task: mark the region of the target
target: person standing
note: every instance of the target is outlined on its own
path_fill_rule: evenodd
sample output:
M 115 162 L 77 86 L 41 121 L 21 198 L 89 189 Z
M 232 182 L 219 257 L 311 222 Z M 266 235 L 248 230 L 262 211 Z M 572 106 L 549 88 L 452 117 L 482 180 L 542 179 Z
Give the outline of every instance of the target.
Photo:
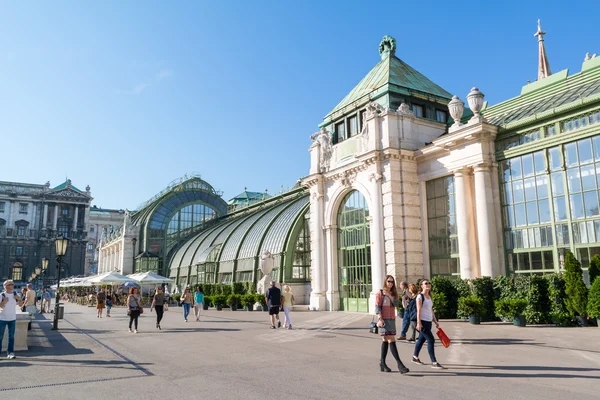
M 109 318 L 111 317 L 110 314 L 111 309 L 113 305 L 113 295 L 111 294 L 107 294 L 106 299 L 106 317 Z
M 32 284 L 27 284 L 27 291 L 25 296 L 24 307 L 23 311 L 27 312 L 31 315 L 33 316 L 37 313 L 37 309 L 35 305 L 36 298 L 36 294 L 34 290 L 33 289 Z M 31 319 L 28 325 L 28 330 L 32 330 L 32 324 Z
M 49 290 L 45 289 L 43 294 L 42 307 L 42 312 L 48 312 L 48 314 L 51 310 L 51 302 L 52 296 Z
M 16 313 L 17 305 L 21 306 L 22 300 L 14 291 L 14 284 L 12 280 L 6 280 L 3 284 L 4 290 L 0 298 L 0 353 L 2 350 L 2 345 L 5 329 L 8 329 L 7 354 L 7 359 L 15 359 L 14 351 L 14 347 L 16 324 Z
M 410 323 L 408 332 L 412 332 L 410 336 L 409 342 L 415 342 L 416 330 L 417 318 L 416 301 L 416 297 L 419 291 L 418 287 L 414 284 L 409 284 L 409 293 L 411 294 L 411 298 L 409 302 L 405 311 L 409 318 Z
M 295 300 L 293 294 L 289 285 L 284 285 L 284 291 L 282 294 L 282 300 L 284 315 L 285 313 L 284 327 L 291 330 L 292 328 L 292 322 L 290 316 L 290 312 Z
M 162 330 L 160 324 L 163 317 L 164 311 L 168 310 L 165 297 L 163 293 L 162 287 L 158 286 L 155 291 L 155 294 L 150 309 L 151 313 L 154 308 L 156 311 L 156 329 Z
M 106 295 L 103 288 L 101 288 L 98 293 L 96 297 L 97 302 L 96 300 L 97 316 L 98 318 L 102 318 L 103 309 L 105 308 Z
M 417 318 L 417 322 L 416 329 L 421 332 L 416 343 L 413 355 L 411 361 L 416 364 L 424 365 L 424 363 L 420 361 L 419 354 L 425 341 L 427 341 L 429 357 L 430 357 L 432 363 L 431 367 L 437 369 L 446 369 L 436 361 L 434 346 L 435 340 L 431 331 L 432 325 L 432 321 L 439 329 L 439 324 L 435 316 L 433 309 L 433 302 L 431 296 L 431 283 L 425 278 L 421 283 L 422 293 L 418 294 L 416 298 Z
M 204 295 L 203 291 L 202 286 L 198 286 L 194 294 L 194 310 L 196 318 L 196 321 L 200 321 L 200 316 L 204 301 Z
M 383 341 L 381 347 L 380 368 L 381 372 L 391 372 L 391 370 L 386 364 L 385 360 L 389 349 L 390 349 L 394 358 L 397 362 L 399 370 L 402 375 L 410 371 L 405 367 L 400 358 L 398 352 L 395 339 L 396 331 L 396 308 L 399 302 L 397 289 L 395 285 L 395 280 L 393 276 L 387 275 L 385 281 L 384 286 L 376 296 L 376 309 L 375 311 L 378 316 L 378 324 Z
M 279 312 L 281 305 L 282 296 L 281 295 L 281 290 L 276 286 L 276 282 L 272 280 L 271 287 L 265 292 L 265 297 L 269 311 L 269 315 L 272 329 L 276 329 L 275 320 L 277 320 L 277 327 L 281 327 L 281 322 L 279 318 Z
M 134 331 L 137 335 L 138 331 L 138 319 L 142 309 L 141 302 L 141 298 L 139 294 L 139 291 L 137 287 L 130 288 L 130 293 L 127 300 L 128 313 L 130 317 L 129 326 L 129 332 L 132 332 L 132 325 L 134 322 Z
M 194 300 L 194 296 L 193 296 L 189 287 L 186 287 L 180 299 L 183 307 L 183 313 L 184 321 L 188 323 L 188 317 L 192 307 Z
M 410 321 L 407 314 L 406 310 L 410 299 L 410 295 L 408 290 L 409 286 L 405 281 L 400 282 L 401 298 L 401 303 L 404 310 L 404 316 L 403 314 L 401 333 L 397 340 L 406 340 L 406 333 L 409 326 Z

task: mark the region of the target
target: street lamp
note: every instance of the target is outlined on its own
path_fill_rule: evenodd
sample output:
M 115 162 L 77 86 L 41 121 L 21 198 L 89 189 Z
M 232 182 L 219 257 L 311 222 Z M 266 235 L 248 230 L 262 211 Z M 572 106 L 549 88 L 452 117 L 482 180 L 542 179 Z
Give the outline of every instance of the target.
M 54 315 L 53 326 L 52 330 L 58 330 L 58 315 L 60 296 L 60 291 L 59 293 L 60 286 L 62 263 L 62 258 L 66 253 L 68 247 L 69 239 L 61 236 L 58 236 L 55 241 L 57 260 L 57 267 L 58 271 L 57 284 L 55 306 L 54 311 Z

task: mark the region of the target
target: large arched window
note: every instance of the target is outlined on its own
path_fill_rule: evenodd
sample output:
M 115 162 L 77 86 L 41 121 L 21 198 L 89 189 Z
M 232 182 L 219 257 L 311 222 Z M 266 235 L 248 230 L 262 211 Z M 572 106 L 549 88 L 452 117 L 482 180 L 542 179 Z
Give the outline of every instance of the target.
M 372 287 L 371 263 L 370 228 L 368 219 L 369 211 L 366 200 L 360 192 L 354 190 L 345 197 L 338 212 L 338 261 L 340 300 L 342 309 L 348 311 L 368 312 L 368 300 Z
M 167 248 L 170 248 L 177 243 L 179 239 L 187 236 L 196 231 L 196 228 L 215 218 L 216 214 L 215 210 L 202 204 L 191 204 L 182 208 L 173 215 L 167 227 Z

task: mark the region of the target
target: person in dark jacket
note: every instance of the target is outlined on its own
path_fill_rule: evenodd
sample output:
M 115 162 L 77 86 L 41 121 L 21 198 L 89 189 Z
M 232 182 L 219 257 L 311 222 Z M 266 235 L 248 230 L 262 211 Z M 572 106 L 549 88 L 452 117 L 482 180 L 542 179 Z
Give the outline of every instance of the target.
M 410 283 L 409 288 L 409 292 L 411 297 L 404 313 L 408 313 L 409 324 L 409 328 L 407 332 L 412 332 L 408 341 L 411 342 L 415 342 L 417 319 L 416 298 L 418 294 L 418 289 L 416 285 Z

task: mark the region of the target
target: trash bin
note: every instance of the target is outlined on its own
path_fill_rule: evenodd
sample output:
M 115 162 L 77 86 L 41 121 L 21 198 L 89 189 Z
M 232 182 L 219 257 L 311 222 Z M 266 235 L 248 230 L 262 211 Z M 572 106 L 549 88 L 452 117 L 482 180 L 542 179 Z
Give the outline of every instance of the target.
M 63 303 L 59 303 L 58 306 L 58 314 L 57 318 L 59 319 L 63 319 L 64 317 L 64 305 Z

